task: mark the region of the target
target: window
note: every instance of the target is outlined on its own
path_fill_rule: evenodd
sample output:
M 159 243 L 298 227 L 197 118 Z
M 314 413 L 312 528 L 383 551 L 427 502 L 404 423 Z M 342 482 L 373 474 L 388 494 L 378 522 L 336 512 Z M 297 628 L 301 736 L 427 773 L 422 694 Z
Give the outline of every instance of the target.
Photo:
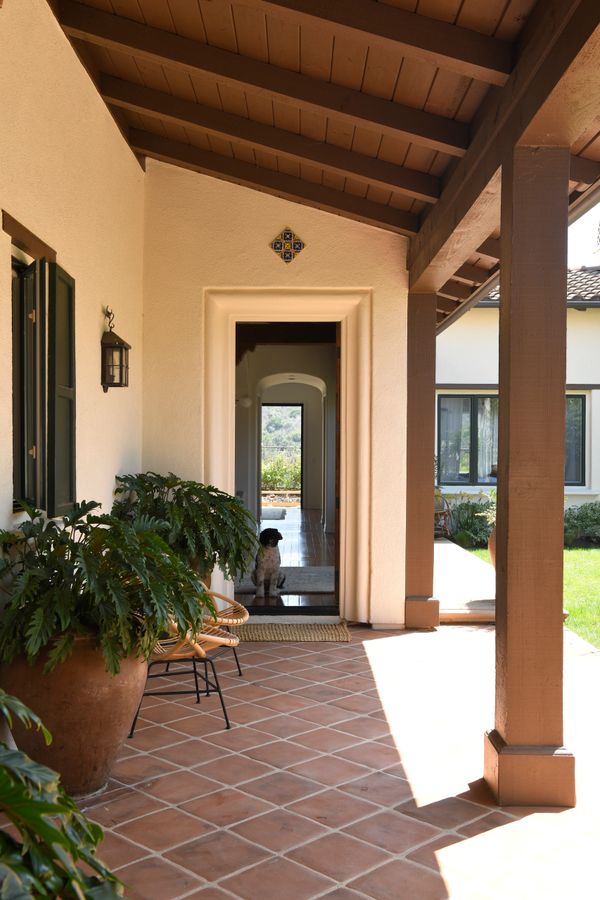
M 55 516 L 67 512 L 75 500 L 75 387 L 74 342 L 74 283 L 72 278 L 58 266 L 41 259 L 28 264 L 13 258 L 12 271 L 13 393 L 13 494 L 16 508 L 22 500 Z
M 490 395 L 441 395 L 438 400 L 438 457 L 439 483 L 450 485 L 495 485 L 497 478 L 498 448 L 498 397 Z M 585 395 L 566 395 L 566 446 L 565 485 L 583 485 L 585 481 Z
M 566 432 L 565 455 L 565 485 L 585 485 L 585 395 L 566 395 Z

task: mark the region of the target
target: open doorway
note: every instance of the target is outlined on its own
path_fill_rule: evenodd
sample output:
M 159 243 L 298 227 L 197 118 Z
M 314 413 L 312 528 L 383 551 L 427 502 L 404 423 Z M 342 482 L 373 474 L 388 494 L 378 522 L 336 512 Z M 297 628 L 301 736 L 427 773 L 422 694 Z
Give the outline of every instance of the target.
M 304 404 L 298 403 L 275 404 L 262 402 L 261 407 L 260 452 L 260 495 L 261 513 L 267 507 L 291 509 L 303 507 L 303 457 L 304 453 L 303 432 Z
M 274 527 L 282 536 L 278 546 L 286 581 L 279 596 L 277 590 L 267 597 L 255 597 L 252 581 L 247 576 L 236 584 L 236 598 L 257 615 L 304 614 L 334 616 L 338 614 L 338 525 L 336 517 L 339 459 L 339 442 L 336 426 L 338 416 L 337 323 L 238 323 L 236 330 L 236 491 L 259 520 L 261 530 Z

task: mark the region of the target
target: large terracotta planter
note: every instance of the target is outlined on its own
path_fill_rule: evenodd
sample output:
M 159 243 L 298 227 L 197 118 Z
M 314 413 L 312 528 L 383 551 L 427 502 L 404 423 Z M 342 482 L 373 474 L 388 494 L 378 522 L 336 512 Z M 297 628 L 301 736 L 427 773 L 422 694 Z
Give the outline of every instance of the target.
M 13 732 L 17 746 L 34 759 L 58 771 L 63 785 L 69 793 L 79 796 L 95 792 L 104 786 L 128 732 L 144 689 L 147 673 L 147 662 L 131 657 L 122 662 L 120 674 L 114 676 L 106 672 L 103 655 L 88 638 L 77 638 L 72 655 L 49 674 L 42 673 L 46 659 L 43 655 L 31 666 L 23 657 L 0 669 L 0 687 L 17 697 L 39 715 L 54 737 L 51 745 L 46 747 L 40 732 L 25 729 L 16 723 Z
M 494 526 L 492 530 L 488 539 L 488 549 L 490 556 L 490 560 L 491 564 L 495 567 L 496 563 L 496 527 Z

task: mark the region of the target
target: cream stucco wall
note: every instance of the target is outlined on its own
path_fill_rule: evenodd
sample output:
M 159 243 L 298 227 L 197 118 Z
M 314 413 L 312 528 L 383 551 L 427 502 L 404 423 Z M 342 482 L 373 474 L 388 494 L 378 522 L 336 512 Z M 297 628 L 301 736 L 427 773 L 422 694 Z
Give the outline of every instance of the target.
M 405 467 L 405 415 L 406 239 L 303 206 L 149 160 L 147 174 L 144 333 L 144 468 L 172 469 L 190 477 L 203 478 L 206 439 L 203 420 L 204 380 L 212 377 L 203 360 L 204 297 L 211 288 L 278 290 L 271 319 L 285 309 L 287 293 L 303 289 L 327 292 L 365 290 L 372 293 L 372 368 L 359 390 L 371 392 L 370 530 L 367 542 L 358 552 L 366 554 L 371 598 L 375 599 L 368 615 L 373 622 L 403 622 Z M 306 248 L 289 266 L 281 261 L 267 245 L 285 225 L 295 230 L 306 243 Z M 208 427 L 215 430 L 224 424 L 217 413 Z
M 498 309 L 476 308 L 471 310 L 439 335 L 436 344 L 437 361 L 436 366 L 436 380 L 438 384 L 492 385 L 498 382 Z M 590 309 L 583 311 L 567 309 L 567 384 L 587 385 L 600 384 L 600 366 L 598 350 L 600 335 L 600 310 Z
M 144 175 L 44 0 L 18 0 L 4 4 L 0 13 L 0 207 L 57 251 L 57 261 L 76 281 L 77 473 L 77 497 L 110 503 L 115 473 L 139 468 L 141 461 L 142 374 L 142 286 Z M 10 238 L 0 230 L 0 525 L 12 523 L 12 462 Z M 103 392 L 100 385 L 100 339 L 104 326 L 103 307 L 108 304 L 114 309 L 116 330 L 133 345 L 129 389 Z

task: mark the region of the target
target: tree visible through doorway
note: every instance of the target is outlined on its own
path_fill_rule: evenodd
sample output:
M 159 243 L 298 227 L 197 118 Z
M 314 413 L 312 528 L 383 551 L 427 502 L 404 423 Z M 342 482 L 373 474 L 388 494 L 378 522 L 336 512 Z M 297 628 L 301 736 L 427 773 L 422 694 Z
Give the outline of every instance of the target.
M 261 457 L 261 496 L 263 505 L 301 506 L 302 486 L 302 404 L 277 405 L 273 404 L 262 404 Z

